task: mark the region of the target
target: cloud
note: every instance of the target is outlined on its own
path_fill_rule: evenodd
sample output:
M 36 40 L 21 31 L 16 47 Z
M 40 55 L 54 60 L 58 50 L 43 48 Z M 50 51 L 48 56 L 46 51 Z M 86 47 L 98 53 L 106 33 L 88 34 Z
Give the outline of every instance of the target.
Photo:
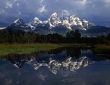
M 44 1 L 45 0 L 41 0 L 40 3 L 42 4 Z
M 70 16 L 70 12 L 69 11 L 64 9 L 63 11 L 62 9 L 62 12 L 61 16 Z
M 0 14 L 4 14 L 5 12 L 5 10 L 3 9 L 1 9 Z
M 12 8 L 13 6 L 13 4 L 9 2 L 6 3 L 6 8 Z
M 16 5 L 19 7 L 20 5 L 17 1 Z
M 42 6 L 38 9 L 38 12 L 41 13 L 47 12 L 46 6 L 44 5 Z
M 106 7 L 110 7 L 110 0 L 104 0 L 105 2 Z
M 41 6 L 38 8 L 38 12 L 41 13 L 43 13 L 47 12 L 45 1 L 46 0 L 41 0 L 40 3 Z
M 4 0 L 5 2 L 5 8 L 13 8 L 13 5 L 18 1 L 16 0 Z

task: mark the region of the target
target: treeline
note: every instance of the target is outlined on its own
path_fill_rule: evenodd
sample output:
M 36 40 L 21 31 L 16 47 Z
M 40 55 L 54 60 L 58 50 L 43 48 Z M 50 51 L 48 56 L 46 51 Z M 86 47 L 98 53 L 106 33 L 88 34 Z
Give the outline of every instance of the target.
M 19 30 L 11 31 L 13 30 L 0 30 L 0 43 L 95 43 L 93 44 L 98 43 L 108 43 L 110 40 L 110 32 L 107 36 L 91 37 L 81 37 L 81 35 L 79 31 L 78 30 L 72 31 L 66 32 L 68 33 L 64 36 L 61 35 L 56 33 L 52 34 L 45 35 L 41 35 L 37 33 L 31 32 L 26 32 Z

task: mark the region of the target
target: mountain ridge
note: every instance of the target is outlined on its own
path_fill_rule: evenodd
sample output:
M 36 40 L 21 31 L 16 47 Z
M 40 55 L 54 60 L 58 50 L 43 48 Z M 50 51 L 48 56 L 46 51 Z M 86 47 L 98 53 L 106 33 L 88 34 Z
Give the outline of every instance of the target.
M 103 30 L 104 27 L 105 29 L 109 27 L 99 26 L 97 26 L 94 24 L 84 19 L 80 19 L 80 18 L 74 15 L 66 17 L 63 17 L 63 19 L 60 18 L 56 12 L 52 14 L 47 20 L 43 21 L 41 20 L 37 17 L 34 18 L 31 22 L 27 23 L 25 23 L 23 19 L 20 19 L 20 18 L 16 20 L 11 24 L 7 27 L 5 28 L 9 29 L 26 31 L 30 31 L 41 34 L 49 34 L 56 33 L 65 35 L 68 31 L 80 30 L 78 31 L 85 33 L 85 35 L 88 34 L 95 34 L 96 31 L 96 33 L 105 31 L 106 33 L 106 30 Z M 107 33 L 109 32 L 108 28 L 107 30 Z

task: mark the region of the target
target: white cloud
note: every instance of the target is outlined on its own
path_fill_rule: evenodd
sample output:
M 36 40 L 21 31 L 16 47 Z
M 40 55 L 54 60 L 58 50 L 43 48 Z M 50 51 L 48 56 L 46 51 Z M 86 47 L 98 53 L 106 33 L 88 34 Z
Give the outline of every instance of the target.
M 70 16 L 70 12 L 69 11 L 64 9 L 63 11 L 62 9 L 62 16 Z
M 0 15 L 3 14 L 5 14 L 5 10 L 3 9 L 0 10 Z
M 110 0 L 104 0 L 105 4 L 106 7 L 110 7 Z
M 78 4 L 85 5 L 86 5 L 88 0 L 76 0 Z
M 5 9 L 6 8 L 12 8 L 13 7 L 13 3 L 11 2 L 7 2 L 6 5 Z
M 40 0 L 40 6 L 38 10 L 39 13 L 43 13 L 47 12 L 45 0 Z
M 41 0 L 40 3 L 42 4 L 44 1 L 45 0 Z
M 18 15 L 21 15 L 22 14 L 21 11 L 18 11 Z
M 38 12 L 42 13 L 47 12 L 46 6 L 45 5 L 41 6 L 38 10 Z
M 19 7 L 20 5 L 17 1 L 16 5 Z
M 16 3 L 17 7 L 19 5 L 18 1 L 20 0 L 5 0 L 5 6 L 6 10 L 8 8 L 13 8 L 13 7 Z

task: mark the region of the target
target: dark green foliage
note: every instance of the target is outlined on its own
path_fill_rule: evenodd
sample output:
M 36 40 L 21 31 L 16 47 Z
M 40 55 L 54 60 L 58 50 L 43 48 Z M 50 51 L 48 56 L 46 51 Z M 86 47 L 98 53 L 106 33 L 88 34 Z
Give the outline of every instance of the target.
M 66 36 L 62 36 L 62 35 L 56 33 L 52 34 L 45 35 L 41 35 L 37 33 L 33 32 L 25 32 L 21 30 L 11 30 L 3 29 L 5 30 L 0 30 L 0 43 L 89 43 L 94 44 L 101 43 L 105 43 L 110 41 L 110 34 L 109 32 L 108 36 L 104 36 L 92 37 L 81 37 L 81 35 L 79 31 L 78 30 L 72 31 L 67 32 Z
M 110 32 L 107 37 L 108 40 L 110 40 Z
M 66 39 L 62 36 L 56 33 L 54 34 L 42 35 L 32 32 L 26 32 L 19 30 L 14 31 L 10 30 L 0 30 L 0 43 L 38 43 L 36 42 L 45 43 L 49 43 L 47 42 L 56 43 L 61 43 L 59 42 L 63 43 L 65 40 Z
M 79 30 L 77 30 L 68 32 L 67 31 L 66 38 L 69 43 L 74 42 L 79 42 L 81 38 L 81 34 L 80 34 Z

